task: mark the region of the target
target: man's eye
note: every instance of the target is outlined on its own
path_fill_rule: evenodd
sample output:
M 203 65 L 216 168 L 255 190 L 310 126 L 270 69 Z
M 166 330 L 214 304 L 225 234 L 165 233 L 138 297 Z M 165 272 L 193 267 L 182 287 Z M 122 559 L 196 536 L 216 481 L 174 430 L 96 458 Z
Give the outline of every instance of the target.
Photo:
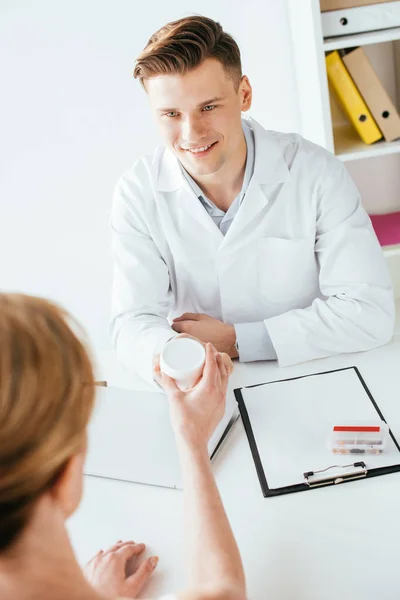
M 206 112 L 213 110 L 215 107 L 215 105 L 210 105 L 203 107 L 203 111 L 207 111 Z
M 168 117 L 175 117 L 179 114 L 178 113 L 174 111 L 171 111 L 165 114 Z

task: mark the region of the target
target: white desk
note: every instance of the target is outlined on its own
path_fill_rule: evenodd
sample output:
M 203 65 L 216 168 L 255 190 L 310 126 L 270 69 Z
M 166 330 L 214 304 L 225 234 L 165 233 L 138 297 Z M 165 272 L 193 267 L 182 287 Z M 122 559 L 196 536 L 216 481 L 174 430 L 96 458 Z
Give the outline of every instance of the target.
M 263 498 L 242 424 L 238 422 L 215 460 L 214 469 L 222 496 L 242 554 L 247 578 L 249 599 L 254 600 L 338 600 L 392 600 L 400 598 L 400 473 L 352 483 L 267 499 Z M 160 555 L 160 562 L 152 581 L 144 591 L 145 598 L 181 588 L 185 585 L 182 534 L 182 493 L 177 491 L 86 477 L 83 503 L 69 523 L 69 531 L 81 564 L 100 548 L 104 548 L 121 538 L 147 542 L 151 551 Z M 389 345 L 371 352 L 335 357 L 282 369 L 273 363 L 236 364 L 230 383 L 230 388 L 282 378 L 353 365 L 357 365 L 395 435 L 400 438 L 400 336 L 396 336 Z

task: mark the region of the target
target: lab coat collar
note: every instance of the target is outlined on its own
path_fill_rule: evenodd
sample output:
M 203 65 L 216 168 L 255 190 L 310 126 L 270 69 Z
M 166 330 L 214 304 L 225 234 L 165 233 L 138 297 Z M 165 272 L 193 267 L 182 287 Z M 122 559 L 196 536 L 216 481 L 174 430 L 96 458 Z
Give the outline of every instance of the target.
M 255 141 L 255 161 L 253 178 L 260 184 L 267 184 L 271 185 L 285 181 L 290 178 L 290 173 L 280 146 L 276 140 L 272 132 L 267 131 L 258 123 L 252 117 L 244 119 L 244 126 L 250 127 L 254 131 Z M 180 167 L 179 161 L 170 149 L 165 148 L 161 156 L 158 173 L 156 172 L 157 190 L 163 192 L 173 192 L 185 185 L 185 179 Z
M 173 153 L 169 148 L 165 148 L 161 157 L 159 165 L 158 164 L 159 170 L 157 175 L 157 190 L 161 192 L 171 192 L 175 191 L 183 186 L 185 182 L 185 179 L 182 173 L 179 162 Z
M 272 185 L 286 181 L 290 178 L 290 172 L 281 148 L 273 132 L 265 130 L 255 119 L 249 117 L 244 120 L 245 124 L 253 130 L 255 141 L 255 149 L 254 180 L 261 184 L 267 184 Z

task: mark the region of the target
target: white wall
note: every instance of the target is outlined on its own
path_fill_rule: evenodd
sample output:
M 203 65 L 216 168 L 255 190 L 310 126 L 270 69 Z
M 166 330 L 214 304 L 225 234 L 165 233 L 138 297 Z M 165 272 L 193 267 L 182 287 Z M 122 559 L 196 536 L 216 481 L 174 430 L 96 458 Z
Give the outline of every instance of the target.
M 131 76 L 134 60 L 153 32 L 164 23 L 196 11 L 221 21 L 224 28 L 235 36 L 242 50 L 244 68 L 254 86 L 254 104 L 251 114 L 266 127 L 285 131 L 298 130 L 299 123 L 285 0 L 250 0 L 235 7 L 231 0 L 205 0 L 200 4 L 191 0 L 160 0 L 144 3 L 133 0 L 1 0 L 0 13 L 0 286 L 2 290 L 17 290 L 50 297 L 62 303 L 85 325 L 97 353 L 109 350 L 108 328 L 111 263 L 109 245 L 108 218 L 113 188 L 118 177 L 140 155 L 151 150 L 159 142 L 152 124 L 144 92 Z

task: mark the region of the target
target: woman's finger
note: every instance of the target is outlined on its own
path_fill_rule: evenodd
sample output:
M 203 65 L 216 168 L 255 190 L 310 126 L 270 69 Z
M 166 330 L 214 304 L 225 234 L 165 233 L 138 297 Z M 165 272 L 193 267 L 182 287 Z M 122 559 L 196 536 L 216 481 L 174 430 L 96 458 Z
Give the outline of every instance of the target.
M 88 561 L 86 566 L 87 566 L 92 563 L 95 559 L 102 555 L 105 552 L 101 549 L 95 553 L 89 561 Z
M 217 374 L 215 380 L 215 384 L 217 389 L 220 390 L 223 385 L 223 380 L 225 367 L 224 367 L 220 353 L 218 353 L 216 357 L 217 367 L 218 367 Z
M 226 361 L 225 362 L 224 357 L 222 357 L 223 370 L 222 381 L 223 385 L 226 386 L 231 372 L 230 368 Z
M 226 367 L 225 362 L 223 358 L 222 353 L 218 353 L 217 357 L 217 361 L 221 377 L 222 376 L 224 375 L 226 371 Z
M 161 380 L 160 361 L 160 354 L 158 354 L 153 357 L 152 361 L 153 375 L 154 380 L 160 385 L 161 385 L 160 378 Z
M 217 372 L 217 353 L 211 343 L 206 343 L 206 353 L 205 364 L 203 372 L 203 380 L 207 383 L 212 383 L 215 379 Z
M 126 544 L 117 549 L 116 553 L 120 556 L 125 560 L 129 560 L 131 558 L 140 554 L 144 551 L 146 547 L 144 543 L 140 543 L 136 544 L 131 542 L 130 544 Z
M 119 541 L 118 541 L 105 551 L 101 553 L 105 555 L 107 554 L 115 551 L 121 547 L 124 543 L 125 542 Z M 127 542 L 126 541 L 125 544 L 130 543 L 135 543 L 131 541 Z
M 129 593 L 132 594 L 132 597 L 136 597 L 140 592 L 149 578 L 152 574 L 158 563 L 158 557 L 152 556 L 141 563 L 135 573 L 127 578 L 126 583 L 129 589 Z
M 170 377 L 164 373 L 160 373 L 160 384 L 164 390 L 166 392 L 173 393 L 178 391 L 179 392 L 180 390 L 175 381 L 175 380 Z
M 233 371 L 234 367 L 233 363 L 228 354 L 224 353 L 221 353 L 224 363 L 226 366 L 228 370 L 228 374 L 230 375 Z

